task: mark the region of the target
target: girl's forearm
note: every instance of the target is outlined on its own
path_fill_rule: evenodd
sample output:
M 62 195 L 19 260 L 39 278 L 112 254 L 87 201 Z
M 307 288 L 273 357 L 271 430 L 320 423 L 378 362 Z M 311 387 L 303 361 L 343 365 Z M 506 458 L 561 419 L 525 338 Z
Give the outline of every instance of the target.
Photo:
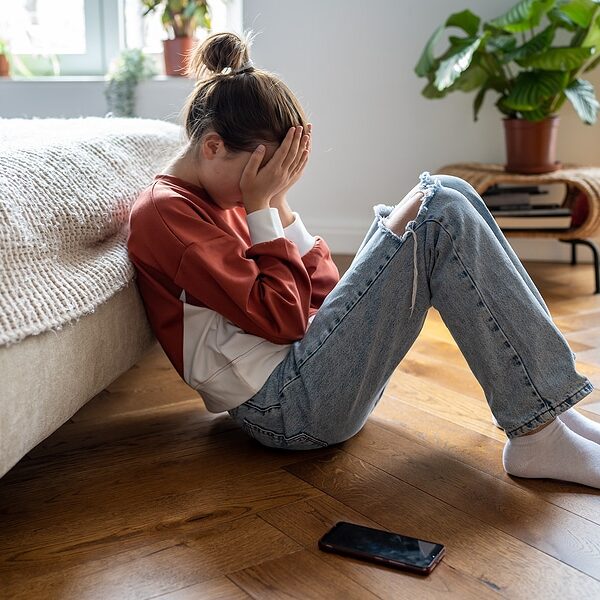
M 280 219 L 284 228 L 288 226 L 294 222 L 295 218 L 292 211 L 287 202 L 285 195 L 280 196 L 273 196 L 270 202 L 270 206 L 277 208 L 279 213 Z

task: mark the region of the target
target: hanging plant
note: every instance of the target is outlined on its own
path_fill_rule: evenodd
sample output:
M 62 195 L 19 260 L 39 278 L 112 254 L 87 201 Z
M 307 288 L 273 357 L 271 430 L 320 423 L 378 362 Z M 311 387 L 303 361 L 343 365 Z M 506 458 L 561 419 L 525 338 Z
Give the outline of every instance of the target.
M 109 112 L 116 117 L 135 117 L 135 94 L 138 83 L 157 74 L 157 70 L 154 60 L 143 53 L 141 49 L 135 48 L 122 51 L 119 55 L 111 64 L 108 74 L 108 82 L 104 92 Z

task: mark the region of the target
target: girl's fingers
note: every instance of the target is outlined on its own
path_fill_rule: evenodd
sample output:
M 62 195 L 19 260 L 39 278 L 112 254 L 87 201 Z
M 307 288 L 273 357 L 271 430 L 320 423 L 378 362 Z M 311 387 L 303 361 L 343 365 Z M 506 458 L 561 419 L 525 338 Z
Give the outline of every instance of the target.
M 295 133 L 291 144 L 286 157 L 285 158 L 282 163 L 282 167 L 284 170 L 290 168 L 294 163 L 297 157 L 302 137 L 302 127 L 300 126 L 295 128 Z
M 309 154 L 308 150 L 305 149 L 302 153 L 301 155 L 301 159 L 297 166 L 294 170 L 292 174 L 292 178 L 297 176 L 298 174 L 302 172 L 308 160 Z
M 251 182 L 255 178 L 263 158 L 265 154 L 265 148 L 262 144 L 256 147 L 256 149 L 250 156 L 247 163 L 242 172 L 242 176 L 239 183 L 243 185 L 250 182 L 248 180 L 249 178 Z
M 294 139 L 295 135 L 295 129 L 293 126 L 288 132 L 285 137 L 283 141 L 277 149 L 269 162 L 275 165 L 281 165 L 284 161 L 288 153 Z
M 265 149 L 264 145 L 259 145 L 251 155 L 246 165 L 242 174 L 242 177 L 252 176 L 256 176 L 264 156 Z
M 307 149 L 309 141 L 310 136 L 304 135 L 301 140 L 298 150 L 298 152 L 290 168 L 291 171 L 294 171 L 297 166 L 300 162 L 302 158 L 302 154 L 303 150 Z

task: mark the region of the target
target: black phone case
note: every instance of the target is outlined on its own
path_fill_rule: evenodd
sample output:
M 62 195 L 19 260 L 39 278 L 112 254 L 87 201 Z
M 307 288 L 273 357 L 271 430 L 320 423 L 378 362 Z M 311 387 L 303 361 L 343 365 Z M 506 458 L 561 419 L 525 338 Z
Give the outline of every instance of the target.
M 338 525 L 344 524 L 355 525 L 352 523 L 340 521 L 318 541 L 318 546 L 321 550 L 351 557 L 381 565 L 389 566 L 400 570 L 404 570 L 419 574 L 427 575 L 436 567 L 445 554 L 445 547 L 444 545 L 439 553 L 428 567 L 421 568 L 411 564 L 392 560 L 379 556 L 358 551 L 354 551 L 331 544 L 323 541 Z

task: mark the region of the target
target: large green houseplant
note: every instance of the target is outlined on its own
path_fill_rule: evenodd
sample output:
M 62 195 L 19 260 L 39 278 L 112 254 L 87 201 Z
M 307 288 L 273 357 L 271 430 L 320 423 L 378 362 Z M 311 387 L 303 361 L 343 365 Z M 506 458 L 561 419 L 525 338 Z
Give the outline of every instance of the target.
M 141 0 L 144 8 L 143 17 L 151 12 L 162 9 L 161 21 L 168 35 L 168 39 L 163 40 L 165 71 L 167 75 L 174 75 L 183 76 L 185 72 L 185 64 L 188 54 L 196 42 L 195 34 L 198 27 L 209 30 L 211 26 L 210 11 L 207 0 Z
M 593 85 L 582 76 L 600 64 L 600 0 L 521 0 L 504 14 L 486 23 L 469 10 L 453 14 L 432 33 L 414 70 L 417 75 L 429 79 L 421 94 L 428 98 L 441 98 L 453 91 L 477 91 L 474 101 L 474 116 L 475 122 L 487 92 L 497 92 L 496 106 L 504 116 L 507 154 L 506 170 L 524 173 L 540 173 L 554 170 L 561 165 L 555 158 L 555 144 L 559 110 L 567 99 L 585 124 L 595 124 L 600 104 L 596 98 Z M 458 28 L 463 35 L 449 35 L 449 48 L 439 56 L 434 56 L 434 48 L 447 28 Z M 555 40 L 559 32 L 570 40 L 567 45 L 557 45 Z

